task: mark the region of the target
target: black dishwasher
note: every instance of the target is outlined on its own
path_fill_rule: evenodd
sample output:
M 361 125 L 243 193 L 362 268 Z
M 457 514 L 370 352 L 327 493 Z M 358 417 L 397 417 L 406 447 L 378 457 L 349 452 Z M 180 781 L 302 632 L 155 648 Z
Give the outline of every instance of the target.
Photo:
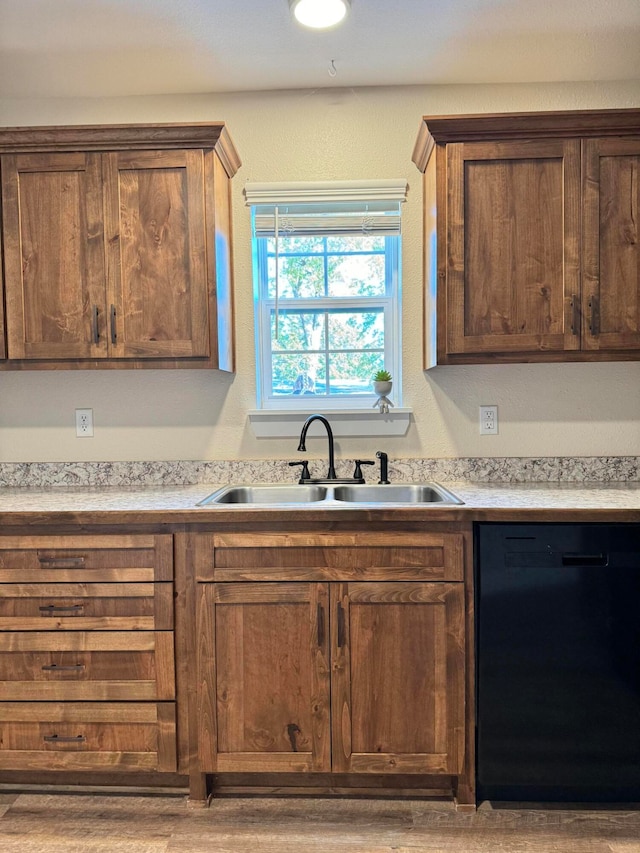
M 640 524 L 591 524 L 557 523 L 511 524 L 483 523 L 476 526 L 477 686 L 477 778 L 479 799 L 535 801 L 628 802 L 640 800 Z

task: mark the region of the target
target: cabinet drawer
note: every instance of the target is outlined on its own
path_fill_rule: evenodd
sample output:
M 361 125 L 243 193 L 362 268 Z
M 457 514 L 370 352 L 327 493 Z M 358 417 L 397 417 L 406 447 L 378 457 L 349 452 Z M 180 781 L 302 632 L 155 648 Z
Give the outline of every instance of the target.
M 105 584 L 81 583 L 26 583 L 18 584 L 0 584 L 0 630 L 45 631 L 68 630 L 170 630 L 173 626 L 173 585 L 166 583 L 119 583 Z
M 175 698 L 173 636 L 171 632 L 62 632 L 22 632 L 13 634 L 0 632 L 0 701 L 58 700 L 62 701 L 95 700 L 170 700 Z
M 464 538 L 461 533 L 379 532 L 372 531 L 347 533 L 277 533 L 271 534 L 215 533 L 197 547 L 207 550 L 198 554 L 198 581 L 274 580 L 436 580 L 463 581 Z
M 171 703 L 49 703 L 45 702 L 21 703 L 0 703 L 0 769 L 95 770 L 115 771 L 176 771 L 175 705 Z
M 40 582 L 55 581 L 115 582 L 119 581 L 138 582 L 169 581 L 173 579 L 172 535 L 132 535 L 60 536 L 0 536 L 0 582 Z

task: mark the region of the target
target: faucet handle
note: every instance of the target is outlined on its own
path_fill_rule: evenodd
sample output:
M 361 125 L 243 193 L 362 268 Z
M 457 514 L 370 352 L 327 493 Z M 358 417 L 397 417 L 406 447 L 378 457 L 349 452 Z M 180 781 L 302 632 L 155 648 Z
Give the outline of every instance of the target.
M 302 466 L 302 470 L 300 478 L 299 483 L 302 483 L 306 480 L 310 480 L 310 474 L 308 466 L 308 460 L 302 461 L 295 461 L 287 463 L 290 467 L 297 466 Z
M 353 476 L 353 479 L 360 480 L 364 483 L 364 477 L 361 468 L 362 465 L 375 465 L 374 461 L 362 460 L 355 460 L 355 468 Z

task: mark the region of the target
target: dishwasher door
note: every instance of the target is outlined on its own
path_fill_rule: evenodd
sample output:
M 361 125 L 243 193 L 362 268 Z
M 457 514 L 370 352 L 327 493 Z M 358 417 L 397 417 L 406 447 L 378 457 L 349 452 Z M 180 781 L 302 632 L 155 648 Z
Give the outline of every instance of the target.
M 640 524 L 488 524 L 476 525 L 477 681 L 477 756 L 478 792 L 480 799 L 537 801 L 626 802 L 640 800 Z

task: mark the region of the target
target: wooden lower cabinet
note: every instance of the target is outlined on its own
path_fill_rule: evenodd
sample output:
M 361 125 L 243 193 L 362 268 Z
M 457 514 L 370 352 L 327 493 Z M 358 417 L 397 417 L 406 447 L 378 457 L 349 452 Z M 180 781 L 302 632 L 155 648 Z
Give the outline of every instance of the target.
M 367 556 L 379 558 L 375 533 L 366 548 L 367 535 L 315 534 L 296 534 L 267 534 L 273 550 L 261 546 L 261 535 L 219 534 L 195 550 L 204 561 L 197 592 L 197 774 L 342 774 L 368 776 L 451 778 L 468 774 L 467 737 L 467 618 L 463 577 L 464 538 L 455 534 L 440 535 L 412 533 L 387 539 L 385 562 L 370 567 L 374 580 L 367 580 Z M 284 572 L 288 580 L 269 581 L 269 565 L 274 575 Z M 406 580 L 421 576 L 444 576 L 443 580 Z M 234 570 L 243 580 L 231 581 Z M 418 561 L 421 551 L 425 562 L 422 568 Z
M 86 535 L 0 536 L 0 770 L 94 771 L 107 774 L 124 773 L 175 772 L 177 768 L 173 596 L 173 537 L 169 535 Z

